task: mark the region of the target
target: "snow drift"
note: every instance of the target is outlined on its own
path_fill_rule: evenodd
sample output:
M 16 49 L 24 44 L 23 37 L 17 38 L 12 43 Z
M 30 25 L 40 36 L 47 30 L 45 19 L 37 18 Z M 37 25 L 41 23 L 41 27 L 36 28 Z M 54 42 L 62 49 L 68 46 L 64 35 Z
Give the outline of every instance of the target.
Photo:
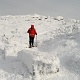
M 20 51 L 18 54 L 19 59 L 23 61 L 23 62 L 27 67 L 28 69 L 31 74 L 35 73 L 35 76 L 37 74 L 38 76 L 38 74 L 40 75 L 44 74 L 42 75 L 53 74 L 59 72 L 60 63 L 59 59 L 55 56 L 51 55 L 47 53 L 46 52 L 46 56 L 45 53 L 30 51 Z M 37 72 L 38 73 L 36 73 L 36 72 Z

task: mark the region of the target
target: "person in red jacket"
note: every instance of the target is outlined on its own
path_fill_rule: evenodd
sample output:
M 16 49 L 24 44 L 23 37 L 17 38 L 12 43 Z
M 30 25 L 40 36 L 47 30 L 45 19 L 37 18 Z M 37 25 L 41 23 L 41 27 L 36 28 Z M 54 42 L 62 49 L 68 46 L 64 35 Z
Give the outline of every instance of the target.
M 37 36 L 36 28 L 35 30 L 34 25 L 30 25 L 32 26 L 28 29 L 27 33 L 29 33 L 29 48 L 34 47 L 34 38 L 36 34 Z

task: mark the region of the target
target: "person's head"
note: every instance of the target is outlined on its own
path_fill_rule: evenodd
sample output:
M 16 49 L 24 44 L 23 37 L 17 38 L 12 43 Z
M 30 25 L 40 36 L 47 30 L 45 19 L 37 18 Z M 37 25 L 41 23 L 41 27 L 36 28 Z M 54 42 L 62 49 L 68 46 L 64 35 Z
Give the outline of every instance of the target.
M 34 25 L 31 25 L 31 28 L 34 29 Z

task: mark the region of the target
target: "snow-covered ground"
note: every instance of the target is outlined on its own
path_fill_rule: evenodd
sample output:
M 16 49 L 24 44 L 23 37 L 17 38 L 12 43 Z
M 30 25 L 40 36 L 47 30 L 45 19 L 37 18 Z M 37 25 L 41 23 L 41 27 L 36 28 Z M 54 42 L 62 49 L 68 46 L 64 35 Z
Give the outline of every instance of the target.
M 70 19 L 65 19 L 61 16 L 56 17 L 44 16 L 39 15 L 35 14 L 36 15 L 20 15 L 10 16 L 12 15 L 4 16 L 0 16 L 0 80 L 80 80 L 80 20 Z M 34 24 L 38 34 L 39 35 L 35 36 L 35 41 L 34 46 L 35 44 L 35 47 L 37 42 L 38 47 L 28 48 L 29 42 L 29 40 L 27 32 L 28 28 L 32 25 L 30 24 Z

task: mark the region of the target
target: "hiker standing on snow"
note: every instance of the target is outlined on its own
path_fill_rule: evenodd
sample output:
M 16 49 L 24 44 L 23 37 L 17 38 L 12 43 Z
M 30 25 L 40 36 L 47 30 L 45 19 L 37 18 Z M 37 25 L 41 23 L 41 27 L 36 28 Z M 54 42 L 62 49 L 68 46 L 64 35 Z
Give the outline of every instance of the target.
M 27 33 L 29 33 L 29 48 L 34 47 L 34 38 L 36 34 L 37 36 L 36 28 L 35 30 L 34 25 L 31 25 L 31 28 L 28 29 Z

